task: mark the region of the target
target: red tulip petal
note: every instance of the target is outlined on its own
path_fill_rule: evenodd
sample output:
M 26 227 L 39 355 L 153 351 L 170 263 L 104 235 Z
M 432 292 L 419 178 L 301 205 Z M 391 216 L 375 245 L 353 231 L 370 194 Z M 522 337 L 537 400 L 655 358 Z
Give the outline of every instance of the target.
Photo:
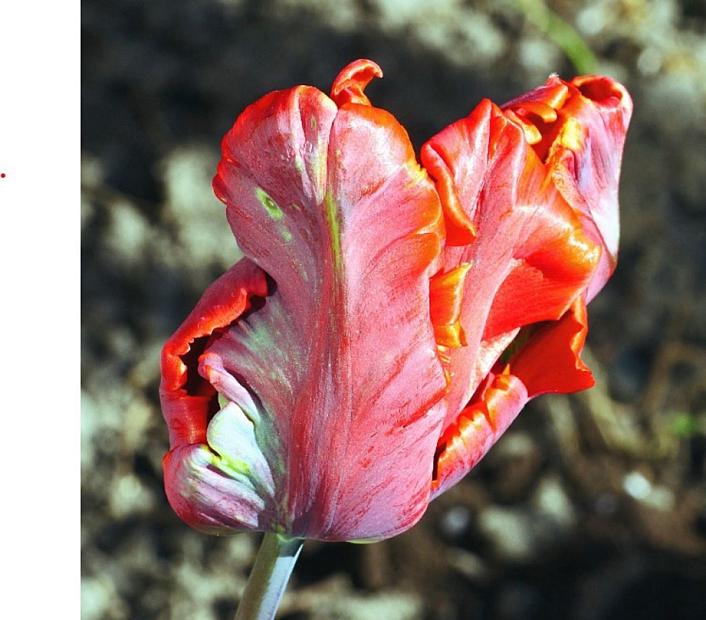
M 487 99 L 479 103 L 466 120 L 454 123 L 422 146 L 421 159 L 424 166 L 436 183 L 443 209 L 446 225 L 446 245 L 451 246 L 464 246 L 472 242 L 476 235 L 474 223 L 476 204 L 486 171 L 486 162 L 490 138 L 490 120 L 493 104 Z
M 552 392 L 564 393 L 590 388 L 594 383 L 592 374 L 579 357 L 587 335 L 587 319 L 585 301 L 580 297 L 560 320 L 528 328 L 531 332 L 527 343 L 519 347 L 507 363 L 498 362 L 494 371 L 490 372 L 470 403 L 444 432 L 438 444 L 432 495 L 436 496 L 455 484 L 478 463 L 509 426 L 529 400 L 541 394 Z
M 535 102 L 540 102 L 555 110 L 561 108 L 570 95 L 569 88 L 566 83 L 555 74 L 550 76 L 545 84 L 523 94 L 511 100 L 504 105 L 503 108 L 510 109 L 520 108 L 529 109 Z
M 430 170 L 438 185 L 456 197 L 455 208 L 462 209 L 475 226 L 478 238 L 465 248 L 446 248 L 445 269 L 466 261 L 473 263 L 462 298 L 461 322 L 469 347 L 447 351 L 442 359 L 451 381 L 445 430 L 438 447 L 434 494 L 441 492 L 463 476 L 482 457 L 530 397 L 549 392 L 569 392 L 593 386 L 593 377 L 579 357 L 587 332 L 585 303 L 601 288 L 614 268 L 618 234 L 617 187 L 623 143 L 632 105 L 624 88 L 607 78 L 581 77 L 568 84 L 553 75 L 546 84 L 506 104 L 502 112 L 483 101 L 470 117 L 444 130 L 422 149 L 422 159 L 432 154 Z M 482 385 L 459 416 L 453 416 L 484 377 Z M 499 375 L 503 362 L 498 362 L 491 373 L 487 368 L 501 356 L 510 362 Z M 487 136 L 487 155 L 483 145 L 467 136 Z M 441 152 L 446 167 L 438 166 Z M 473 330 L 472 320 L 483 327 Z
M 588 330 L 586 306 L 584 298 L 579 298 L 559 321 L 547 323 L 538 327 L 529 340 L 512 358 L 510 362 L 511 372 L 523 382 L 530 398 L 546 393 L 568 393 L 592 387 L 595 382 L 590 370 L 579 357 L 584 345 Z
M 263 306 L 212 340 L 202 358 L 202 372 L 232 394 L 235 380 L 253 395 L 265 433 L 255 419 L 255 433 L 273 471 L 279 526 L 291 534 L 331 540 L 382 538 L 406 529 L 420 517 L 428 502 L 433 456 L 444 411 L 438 412 L 446 383 L 437 355 L 429 309 L 429 279 L 437 265 L 442 233 L 441 208 L 432 183 L 418 165 L 406 132 L 389 113 L 358 103 L 344 103 L 340 109 L 316 89 L 301 87 L 269 95 L 246 110 L 226 137 L 214 187 L 227 206 L 227 215 L 242 251 L 274 280 L 273 291 Z M 370 77 L 370 65 L 353 67 L 339 79 L 334 94 L 342 101 L 361 101 L 360 95 L 349 96 Z
M 511 110 L 506 111 L 506 117 L 516 123 L 523 131 L 525 139 L 529 145 L 534 145 L 539 144 L 542 140 L 542 134 L 535 124 L 523 115 L 521 114 L 516 114 Z
M 208 383 L 200 378 L 196 371 L 196 355 L 200 352 L 194 349 L 194 342 L 199 341 L 205 345 L 205 339 L 215 331 L 229 325 L 247 310 L 252 296 L 263 296 L 268 292 L 264 273 L 248 260 L 241 260 L 207 289 L 192 312 L 165 344 L 162 351 L 160 395 L 163 413 L 168 427 L 171 447 L 205 442 L 209 414 L 213 413 L 213 402 L 216 392 Z M 191 369 L 184 361 L 187 356 L 193 357 Z
M 462 296 L 461 323 L 468 346 L 446 352 L 451 383 L 447 400 L 449 406 L 445 427 L 451 424 L 475 391 L 488 369 L 489 353 L 502 353 L 499 344 L 507 345 L 519 327 L 537 322 L 558 319 L 585 287 L 595 268 L 600 250 L 584 237 L 577 217 L 552 184 L 544 165 L 527 143 L 521 126 L 485 100 L 466 118 L 446 128 L 422 148 L 422 160 L 438 183 L 451 186 L 465 215 L 473 222 L 477 237 L 467 246 L 447 247 L 444 253 L 446 270 L 450 270 L 462 263 L 471 263 Z M 439 166 L 440 157 L 445 163 L 445 169 Z
M 364 90 L 370 82 L 375 78 L 382 78 L 383 74 L 381 69 L 377 64 L 370 60 L 366 59 L 360 59 L 349 64 L 339 73 L 333 83 L 331 91 L 331 99 L 340 107 L 347 103 L 355 103 L 365 105 L 371 105 L 368 97 L 364 94 Z
M 435 470 L 432 485 L 432 497 L 436 497 L 462 479 L 485 455 L 492 446 L 508 428 L 529 399 L 525 386 L 518 378 L 506 372 L 496 374 L 491 372 L 473 400 L 460 414 L 454 423 L 445 430 L 439 441 L 436 457 Z
M 587 301 L 591 300 L 603 286 L 616 266 L 619 232 L 618 205 L 618 186 L 625 135 L 632 111 L 632 102 L 626 90 L 618 83 L 606 77 L 596 76 L 580 76 L 568 83 L 552 76 L 545 85 L 503 106 L 505 110 L 525 115 L 527 120 L 543 138 L 536 143 L 535 149 L 541 159 L 545 159 L 553 181 L 567 202 L 579 213 L 584 231 L 593 242 L 604 248 L 599 265 L 587 288 Z M 555 119 L 541 109 L 552 108 L 556 113 Z
M 516 226 L 524 227 L 526 236 L 515 239 L 523 244 L 514 248 L 510 269 L 496 293 L 485 328 L 483 340 L 491 338 L 521 326 L 541 321 L 557 319 L 564 313 L 574 298 L 586 285 L 594 270 L 600 255 L 599 248 L 590 243 L 581 232 L 576 219 L 551 184 L 547 183 L 542 166 L 530 149 L 528 155 L 529 164 L 518 178 L 516 200 L 519 207 L 515 209 Z

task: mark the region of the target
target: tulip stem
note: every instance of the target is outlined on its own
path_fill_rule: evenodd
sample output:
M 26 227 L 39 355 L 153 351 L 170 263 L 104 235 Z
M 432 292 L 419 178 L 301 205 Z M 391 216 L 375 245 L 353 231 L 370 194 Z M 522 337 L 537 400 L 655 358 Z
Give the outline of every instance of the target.
M 279 534 L 269 532 L 265 534 L 234 620 L 272 620 L 275 616 L 281 599 L 304 542 L 303 539 L 285 537 Z

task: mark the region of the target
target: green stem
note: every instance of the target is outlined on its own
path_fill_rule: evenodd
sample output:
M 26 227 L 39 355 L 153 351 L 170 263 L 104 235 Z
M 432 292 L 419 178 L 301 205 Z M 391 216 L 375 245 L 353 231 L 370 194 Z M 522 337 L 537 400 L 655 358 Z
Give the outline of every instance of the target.
M 563 51 L 578 73 L 594 73 L 598 70 L 599 64 L 597 59 L 590 48 L 577 31 L 557 13 L 550 9 L 543 0 L 518 0 L 518 5 L 529 21 L 542 32 Z
M 272 620 L 275 616 L 280 601 L 303 544 L 303 539 L 290 538 L 277 534 L 267 532 L 264 537 L 234 620 Z

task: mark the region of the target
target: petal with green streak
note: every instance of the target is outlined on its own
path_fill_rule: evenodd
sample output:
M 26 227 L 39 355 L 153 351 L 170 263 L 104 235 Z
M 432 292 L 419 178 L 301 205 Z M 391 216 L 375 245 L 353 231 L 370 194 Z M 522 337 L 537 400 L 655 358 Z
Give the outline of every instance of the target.
M 247 390 L 258 409 L 257 440 L 272 469 L 279 523 L 288 534 L 331 540 L 369 539 L 390 536 L 410 527 L 424 513 L 429 497 L 433 456 L 444 413 L 442 398 L 446 383 L 438 357 L 429 312 L 429 281 L 441 251 L 441 208 L 432 182 L 418 165 L 406 132 L 389 113 L 361 103 L 344 103 L 340 108 L 321 92 L 308 86 L 270 94 L 246 109 L 223 142 L 223 156 L 213 187 L 226 206 L 229 221 L 243 253 L 269 275 L 271 286 L 263 305 L 214 338 L 205 351 L 210 381 L 236 391 L 234 381 Z

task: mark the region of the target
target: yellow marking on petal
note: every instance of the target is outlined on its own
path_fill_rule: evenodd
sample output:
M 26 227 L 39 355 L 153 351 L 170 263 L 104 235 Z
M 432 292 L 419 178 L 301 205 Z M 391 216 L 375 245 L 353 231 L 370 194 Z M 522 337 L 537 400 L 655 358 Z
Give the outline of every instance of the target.
M 334 270 L 337 275 L 342 274 L 343 268 L 343 261 L 341 241 L 341 234 L 338 207 L 332 194 L 327 193 L 325 197 L 325 209 L 326 218 L 330 233 L 331 241 L 330 239 Z
M 415 187 L 420 182 L 426 181 L 429 178 L 426 170 L 419 165 L 415 160 L 410 160 L 405 163 L 405 167 L 409 177 L 406 182 L 405 188 Z
M 581 124 L 574 118 L 569 118 L 565 121 L 558 139 L 560 145 L 574 152 L 581 150 L 585 136 L 585 131 Z
M 528 144 L 533 145 L 539 143 L 542 139 L 542 135 L 538 128 L 530 121 L 517 114 L 512 110 L 506 110 L 505 115 L 517 124 L 518 124 L 521 129 Z
M 470 263 L 463 263 L 446 273 L 435 275 L 430 281 L 430 316 L 434 329 L 437 344 L 452 348 L 457 348 L 466 345 L 465 333 L 461 324 L 460 316 L 465 280 L 471 265 Z
M 467 344 L 465 338 L 465 334 L 459 320 L 453 324 L 449 325 L 438 325 L 434 326 L 434 333 L 436 341 L 450 348 L 458 348 Z
M 517 107 L 517 111 L 522 110 L 527 113 L 534 114 L 541 118 L 545 123 L 551 123 L 557 120 L 557 114 L 556 110 L 545 103 L 538 101 L 527 101 L 529 102 L 524 102 Z

